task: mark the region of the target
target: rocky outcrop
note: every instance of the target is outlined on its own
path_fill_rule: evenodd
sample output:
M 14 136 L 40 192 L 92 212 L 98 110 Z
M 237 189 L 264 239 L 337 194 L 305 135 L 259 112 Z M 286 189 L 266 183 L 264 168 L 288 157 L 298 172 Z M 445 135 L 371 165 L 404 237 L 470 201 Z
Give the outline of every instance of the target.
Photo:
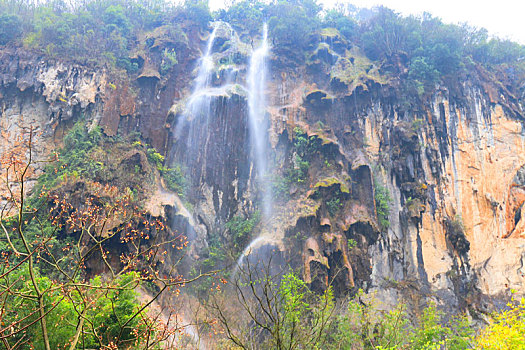
M 274 75 L 273 116 L 274 130 L 290 130 L 290 125 L 320 124 L 333 131 L 332 139 L 339 146 L 344 169 L 361 190 L 359 195 L 352 188 L 352 195 L 345 201 L 354 202 L 353 206 L 345 204 L 341 211 L 348 219 L 339 226 L 337 220 L 329 226 L 330 232 L 345 232 L 348 239 L 353 222 L 365 227 L 362 244 L 367 247 L 360 256 L 361 261 L 365 260 L 370 274 L 365 278 L 355 273 L 356 285 L 380 292 L 387 301 L 400 296 L 395 286 L 384 281 L 410 282 L 422 297 L 436 298 L 444 306 L 453 308 L 471 306 L 484 307 L 481 296 L 507 298 L 511 289 L 523 291 L 525 281 L 522 266 L 525 245 L 522 206 L 525 200 L 521 176 L 523 164 L 523 120 L 516 110 L 491 100 L 484 87 L 472 82 L 465 83 L 460 101 L 450 95 L 447 89 L 442 89 L 418 111 L 406 113 L 386 89 L 377 88 L 368 93 L 349 93 L 331 89 L 329 85 L 315 86 L 309 91 L 300 73 L 294 76 Z M 323 254 L 321 233 L 313 233 L 327 226 L 321 218 L 310 230 L 310 237 L 305 241 L 303 257 L 306 279 L 317 285 L 312 269 L 328 269 L 327 256 Z M 374 200 L 374 182 L 384 183 L 391 195 L 388 228 L 378 229 L 376 213 L 369 206 Z M 355 167 L 350 164 L 364 164 L 372 175 L 354 175 Z M 332 95 L 333 102 L 318 109 L 323 98 Z M 295 97 L 300 94 L 305 96 L 304 101 Z
M 336 32 L 323 31 L 316 48 L 308 55 L 306 65 L 291 72 L 275 59 L 267 94 L 274 190 L 274 213 L 257 227 L 260 238 L 252 248 L 273 247 L 292 265 L 303 269 L 303 278 L 318 292 L 332 284 L 337 295 L 344 295 L 362 288 L 393 304 L 402 297 L 435 299 L 441 306 L 452 309 L 473 307 L 484 310 L 486 298 L 506 298 L 511 290 L 525 291 L 525 137 L 521 105 L 514 95 L 481 68 L 460 86 L 441 87 L 434 94 L 420 98 L 416 107 L 407 107 L 396 81 L 356 48 L 347 49 Z M 192 69 L 203 40 L 173 41 L 172 34 L 161 31 L 147 34 L 152 45 L 142 47 L 133 59 L 140 63 L 140 71 L 128 81 L 115 80 L 107 73 L 57 61 L 45 60 L 24 51 L 2 51 L 0 70 L 0 99 L 2 104 L 0 152 L 5 153 L 18 135 L 31 124 L 36 129 L 35 151 L 40 159 L 49 153 L 71 122 L 83 116 L 93 125 L 101 125 L 108 136 L 140 131 L 142 138 L 185 169 L 190 184 L 184 200 L 167 190 L 158 179 L 148 190 L 145 207 L 154 216 L 163 216 L 194 243 L 190 258 L 198 261 L 213 236 L 226 234 L 225 223 L 237 214 L 256 211 L 260 197 L 250 154 L 246 90 L 242 88 L 250 48 L 226 25 L 221 23 L 214 48 L 216 68 L 209 89 L 203 92 L 210 108 L 208 115 L 185 115 L 191 88 Z M 161 74 L 160 51 L 174 46 L 189 54 L 165 74 Z M 122 166 L 145 167 L 144 152 L 122 150 Z M 177 131 L 177 126 L 185 119 L 192 120 Z

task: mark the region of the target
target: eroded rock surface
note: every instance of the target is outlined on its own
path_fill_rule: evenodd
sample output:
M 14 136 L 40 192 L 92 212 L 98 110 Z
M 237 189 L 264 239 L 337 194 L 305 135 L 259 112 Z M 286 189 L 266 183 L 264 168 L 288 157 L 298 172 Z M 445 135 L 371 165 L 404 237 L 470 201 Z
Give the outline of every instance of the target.
M 356 49 L 344 51 L 336 33 L 325 32 L 304 67 L 290 71 L 274 55 L 267 93 L 272 170 L 277 180 L 290 177 L 291 171 L 303 171 L 297 157 L 308 164 L 306 173 L 289 181 L 285 190 L 276 194 L 273 216 L 259 225 L 260 246 L 269 245 L 279 250 L 294 267 L 302 267 L 304 280 L 314 289 L 322 292 L 331 283 L 338 294 L 350 294 L 360 287 L 392 302 L 408 293 L 411 297 L 432 298 L 446 308 L 484 307 L 483 297 L 505 298 L 511 290 L 525 291 L 525 135 L 521 107 L 511 93 L 492 81 L 485 71 L 451 91 L 443 87 L 410 110 L 399 99 L 396 82 Z M 146 207 L 152 215 L 169 218 L 176 229 L 188 235 L 195 244 L 191 257 L 198 260 L 213 235 L 225 235 L 224 224 L 238 213 L 256 210 L 260 199 L 250 154 L 245 83 L 246 65 L 250 50 L 227 25 L 221 25 L 214 48 L 216 65 L 210 89 L 206 90 L 210 111 L 207 120 L 193 115 L 192 127 L 174 137 L 176 125 L 185 114 L 196 60 L 205 40 L 173 42 L 168 32 L 148 33 L 155 44 L 136 53 L 135 61 L 143 63 L 135 81 L 115 81 L 106 72 L 42 59 L 24 51 L 3 51 L 0 58 L 1 152 L 6 154 L 17 137 L 31 125 L 36 132 L 34 152 L 41 159 L 60 143 L 61 135 L 81 115 L 92 125 L 101 125 L 108 136 L 140 131 L 143 138 L 170 159 L 184 165 L 190 182 L 185 200 L 167 191 L 158 178 L 149 186 Z M 159 73 L 158 51 L 166 47 L 177 47 L 188 55 L 167 76 Z M 143 152 L 128 153 L 123 162 L 146 168 Z M 308 141 L 307 152 L 295 142 L 300 137 Z

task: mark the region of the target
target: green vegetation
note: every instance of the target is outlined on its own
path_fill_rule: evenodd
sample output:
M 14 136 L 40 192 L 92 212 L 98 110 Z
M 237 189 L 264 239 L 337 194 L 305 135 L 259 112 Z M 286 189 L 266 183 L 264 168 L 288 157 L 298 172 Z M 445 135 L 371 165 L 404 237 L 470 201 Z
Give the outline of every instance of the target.
M 69 291 L 59 290 L 50 291 L 44 298 L 47 305 L 58 305 L 51 309 L 47 317 L 50 344 L 52 349 L 58 349 L 68 345 L 75 334 L 78 315 L 74 308 L 83 307 L 79 304 L 83 298 L 93 306 L 86 309 L 84 317 L 92 322 L 92 331 L 86 326 L 86 333 L 81 337 L 85 348 L 96 348 L 101 344 L 96 340 L 98 336 L 108 343 L 117 339 L 121 330 L 120 324 L 128 323 L 121 338 L 123 342 L 131 342 L 134 338 L 133 330 L 139 327 L 139 320 L 146 315 L 142 313 L 140 317 L 131 318 L 140 308 L 140 303 L 134 290 L 137 285 L 136 281 L 137 277 L 136 273 L 130 272 L 118 278 L 113 289 L 105 290 L 97 290 L 96 287 L 103 288 L 104 284 L 101 277 L 96 277 L 87 283 L 95 287 L 88 291 L 86 295 L 77 293 L 74 289 Z M 8 293 L 6 302 L 10 305 L 6 314 L 2 316 L 2 325 L 14 323 L 21 319 L 37 320 L 37 316 L 31 313 L 37 305 L 35 300 L 27 299 Z M 33 349 L 44 349 L 42 335 L 39 323 L 34 323 L 22 333 L 18 334 L 9 341 L 14 342 L 25 339 Z M 30 276 L 27 267 L 20 269 L 12 277 L 12 289 L 25 293 L 30 293 L 31 289 Z M 36 278 L 41 289 L 51 289 L 54 283 L 51 279 L 36 273 Z
M 187 184 L 187 181 L 181 166 L 175 163 L 173 167 L 167 167 L 164 165 L 165 157 L 159 153 L 157 151 L 155 148 L 149 147 L 146 146 L 146 153 L 149 161 L 156 166 L 157 170 L 159 171 L 165 182 L 166 187 L 170 190 L 176 193 L 180 196 L 184 196 Z M 140 147 L 141 143 L 140 142 L 136 142 L 135 145 Z
M 236 262 L 240 255 L 250 242 L 254 235 L 254 230 L 260 221 L 261 215 L 258 210 L 246 217 L 241 215 L 236 215 L 225 224 L 226 235 L 214 234 L 207 239 L 208 247 L 208 256 L 195 263 L 190 274 L 192 276 L 203 273 L 207 274 L 213 271 L 224 270 L 220 273 L 225 277 L 228 277 L 231 271 L 231 266 Z M 190 288 L 195 294 L 202 298 L 208 298 L 210 293 L 210 287 L 216 279 L 216 276 L 207 276 L 193 284 Z
M 287 198 L 290 186 L 304 183 L 307 179 L 310 163 L 319 152 L 321 145 L 321 140 L 314 136 L 308 137 L 304 131 L 297 127 L 294 129 L 293 152 L 293 160 L 290 167 L 284 171 L 284 176 L 275 176 L 272 181 L 273 193 L 280 198 Z
M 337 215 L 342 206 L 341 200 L 337 197 L 334 197 L 332 198 L 326 202 L 327 209 L 329 213 L 332 217 Z
M 110 0 L 101 2 L 89 1 L 67 6 L 59 1 L 39 3 L 3 1 L 0 5 L 0 45 L 21 44 L 53 57 L 68 58 L 84 63 L 122 69 L 133 75 L 142 63 L 136 58 L 148 51 L 159 63 L 159 70 L 165 75 L 178 63 L 180 44 L 189 41 L 186 33 L 196 26 L 204 31 L 208 29 L 208 22 L 214 19 L 226 20 L 242 33 L 249 35 L 248 41 L 261 32 L 262 23 L 268 22 L 274 52 L 278 53 L 285 64 L 296 65 L 304 60 L 319 44 L 323 37 L 337 38 L 337 50 L 341 56 L 339 71 L 345 71 L 354 66 L 355 58 L 345 57 L 345 52 L 351 49 L 355 52 L 364 51 L 382 75 L 375 71 L 370 73 L 376 81 L 385 74 L 402 77 L 402 84 L 408 95 L 422 96 L 435 90 L 436 84 L 459 82 L 462 76 L 476 65 L 481 65 L 500 73 L 499 77 L 507 84 L 518 87 L 525 76 L 524 61 L 519 59 L 525 56 L 525 47 L 507 40 L 491 38 L 486 30 L 447 24 L 429 15 L 404 17 L 389 9 L 380 6 L 364 15 L 361 10 L 350 5 L 324 11 L 315 0 L 277 0 L 269 2 L 240 0 L 234 1 L 228 9 L 211 14 L 206 1 L 187 0 L 179 6 L 164 0 L 149 2 L 139 0 Z M 362 78 L 369 73 L 366 68 Z
M 476 340 L 476 349 L 485 349 L 489 350 L 506 349 L 525 349 L 525 298 L 521 298 L 519 301 L 514 300 L 507 305 L 508 309 L 492 315 L 491 323 L 486 328 L 482 330 Z
M 44 189 L 48 190 L 53 188 L 61 181 L 67 178 L 68 176 L 93 178 L 97 176 L 104 165 L 93 161 L 90 157 L 91 153 L 99 148 L 102 140 L 102 132 L 98 126 L 88 130 L 84 121 L 79 121 L 71 128 L 64 138 L 64 146 L 57 153 L 58 158 L 56 162 L 50 163 L 46 168 L 43 174 L 39 177 L 36 189 L 37 193 Z
M 335 336 L 342 349 L 352 348 L 367 349 L 438 349 L 443 347 L 447 349 L 470 349 L 473 343 L 474 329 L 465 317 L 456 317 L 445 323 L 443 319 L 443 314 L 432 304 L 423 310 L 415 325 L 410 323 L 406 310 L 406 306 L 402 304 L 389 311 L 380 310 L 377 300 L 371 299 L 365 301 L 359 292 L 357 296 L 347 302 L 347 311 L 338 321 L 338 331 Z
M 224 267 L 236 261 L 239 256 L 253 237 L 254 230 L 261 218 L 260 212 L 256 211 L 246 218 L 241 215 L 235 216 L 224 225 L 227 231 L 227 235 L 224 239 L 219 235 L 214 235 L 209 238 L 208 245 L 209 253 L 208 257 L 202 261 L 203 268 L 207 271 Z
M 244 283 L 242 277 L 234 283 L 237 293 L 238 306 L 233 309 L 224 309 L 222 303 L 216 301 L 213 305 L 213 309 L 218 310 L 217 318 L 225 332 L 225 336 L 233 346 L 244 348 L 273 349 L 329 349 L 334 321 L 333 314 L 336 308 L 331 288 L 319 295 L 311 291 L 305 282 L 292 273 L 286 273 L 279 277 L 263 273 L 268 269 L 262 262 L 247 269 L 241 269 L 240 274 L 250 283 Z M 225 293 L 222 297 L 228 297 Z
M 383 7 L 372 10 L 367 18 L 360 17 L 358 9 L 339 8 L 324 12 L 315 0 L 235 1 L 229 9 L 211 14 L 207 1 L 189 0 L 178 6 L 167 1 L 109 0 L 66 3 L 54 0 L 46 2 L 0 1 L 0 46 L 30 50 L 40 57 L 67 60 L 118 71 L 128 77 L 139 72 L 145 56 L 158 66 L 162 76 L 174 72 L 180 61 L 191 55 L 181 54 L 180 50 L 201 34 L 209 31 L 209 20 L 225 19 L 241 32 L 244 40 L 254 40 L 260 33 L 263 22 L 268 22 L 274 57 L 285 68 L 302 63 L 305 58 L 324 52 L 329 58 L 316 64 L 330 64 L 329 77 L 353 90 L 392 83 L 408 98 L 425 98 L 439 86 L 459 84 L 467 74 L 485 70 L 502 81 L 501 91 L 518 91 L 525 83 L 525 47 L 513 42 L 490 37 L 485 30 L 447 24 L 429 15 L 404 17 Z M 138 191 L 151 166 L 132 159 L 128 164 L 109 158 L 128 146 L 122 139 L 105 137 L 100 129 L 79 121 L 66 135 L 56 160 L 48 164 L 32 190 L 32 196 L 21 201 L 24 195 L 7 199 L 12 208 L 1 212 L 2 236 L 0 240 L 0 334 L 15 349 L 19 340 L 25 348 L 44 349 L 66 348 L 75 338 L 81 337 L 72 348 L 100 348 L 114 342 L 113 348 L 140 348 L 139 343 L 152 324 L 140 305 L 135 289 L 149 282 L 153 289 L 169 285 L 165 280 L 151 281 L 164 262 L 145 242 L 161 225 L 130 238 L 138 225 L 148 225 L 148 219 L 136 213 Z M 233 321 L 218 317 L 220 322 L 244 322 L 227 329 L 226 336 L 237 346 L 273 348 L 372 349 L 525 349 L 525 301 L 510 303 L 506 311 L 494 314 L 488 327 L 475 337 L 473 326 L 463 317 L 446 320 L 433 304 L 417 315 L 409 315 L 404 304 L 385 312 L 362 293 L 345 301 L 335 300 L 331 289 L 315 294 L 295 273 L 286 273 L 280 277 L 250 275 L 249 282 L 238 286 L 237 292 L 253 294 L 240 300 L 248 316 L 236 311 L 232 316 Z M 194 268 L 208 272 L 224 267 L 236 260 L 253 237 L 261 215 L 255 212 L 248 216 L 234 216 L 225 225 L 225 234 L 212 233 L 208 239 L 208 253 Z M 314 174 L 310 169 L 330 140 L 295 128 L 288 166 L 274 181 L 274 193 L 286 198 L 292 187 L 304 186 Z M 332 158 L 319 160 L 330 173 L 312 187 L 315 195 L 327 191 L 312 210 L 315 214 L 322 202 L 331 217 L 337 216 L 350 190 L 347 184 L 331 174 L 340 167 Z M 182 196 L 188 185 L 181 165 L 168 166 L 163 155 L 153 148 L 136 141 L 135 153 L 153 165 L 163 177 L 166 187 Z M 391 194 L 377 179 L 374 184 L 377 219 L 382 230 L 388 229 Z M 467 253 L 469 246 L 461 220 L 446 219 L 446 237 L 458 253 Z M 406 199 L 405 207 L 420 212 L 422 196 Z M 122 270 L 115 272 L 106 260 L 108 250 L 115 247 L 123 250 L 110 251 Z M 243 64 L 244 58 L 225 57 L 221 64 Z M 416 118 L 410 128 L 415 133 L 425 121 Z M 197 286 L 199 292 L 210 289 L 208 280 Z M 356 251 L 357 241 L 348 238 L 348 249 Z M 146 276 L 132 270 L 138 267 L 153 274 Z M 107 84 L 113 93 L 119 85 L 112 82 Z M 334 97 L 325 93 L 327 104 Z M 106 275 L 90 278 L 103 270 Z M 19 215 L 12 214 L 20 203 Z M 65 95 L 58 98 L 64 103 L 68 102 Z
M 348 39 L 352 39 L 356 34 L 358 27 L 357 23 L 355 19 L 345 15 L 341 12 L 334 9 L 331 9 L 326 12 L 322 22 L 322 26 L 326 28 L 334 28 L 338 30 L 338 32 Z
M 305 48 L 308 42 L 306 39 L 319 28 L 320 22 L 317 15 L 322 8 L 313 0 L 305 0 L 285 1 L 281 0 L 274 3 L 268 8 L 269 18 L 269 25 L 270 33 L 277 46 L 277 49 L 288 50 L 292 47 L 296 50 L 300 50 Z M 302 40 L 297 39 L 302 38 Z
M 508 304 L 508 310 L 496 313 L 492 317 L 489 325 L 480 332 L 466 315 L 447 316 L 431 302 L 414 315 L 409 314 L 407 305 L 401 302 L 394 308 L 389 310 L 373 295 L 367 295 L 360 289 L 355 296 L 342 300 L 334 300 L 331 288 L 320 294 L 313 293 L 293 271 L 280 276 L 271 276 L 261 262 L 241 270 L 242 277 L 234 282 L 240 306 L 232 308 L 224 308 L 224 304 L 215 301 L 213 308 L 219 310 L 218 319 L 225 330 L 225 336 L 230 343 L 245 348 L 256 343 L 262 348 L 276 349 L 295 348 L 321 349 L 412 350 L 448 349 L 455 350 L 478 349 L 522 349 L 525 344 L 525 299 Z M 243 283 L 247 279 L 251 283 Z M 242 326 L 250 323 L 249 327 Z
M 174 5 L 168 2 L 160 1 L 151 2 L 130 0 L 122 1 L 95 1 L 81 2 L 67 5 L 59 0 L 34 5 L 29 2 L 16 2 L 7 1 L 0 3 L 0 45 L 21 40 L 26 47 L 39 50 L 50 56 L 63 58 L 67 57 L 83 63 L 124 69 L 131 73 L 137 72 L 137 63 L 132 60 L 133 52 L 139 48 L 134 46 L 139 44 L 139 35 L 166 25 L 176 28 L 185 19 L 206 28 L 211 16 L 206 1 L 188 1 L 183 5 Z M 172 65 L 176 64 L 175 47 L 168 47 L 162 53 L 164 70 L 168 70 Z M 173 43 L 182 40 L 182 38 L 173 38 Z M 25 18 L 22 26 L 19 18 Z M 180 36 L 185 34 L 179 30 Z
M 375 190 L 375 203 L 378 221 L 379 224 L 383 230 L 387 229 L 390 224 L 388 219 L 390 212 L 390 204 L 392 200 L 390 193 L 386 187 L 381 184 L 379 180 L 374 180 Z
M 247 219 L 241 216 L 236 216 L 226 223 L 225 227 L 230 233 L 229 237 L 231 241 L 231 247 L 233 251 L 233 256 L 238 256 L 248 244 L 253 237 L 252 236 L 254 229 L 259 222 L 261 218 L 260 212 L 256 211 Z
M 308 159 L 312 157 L 317 154 L 320 150 L 322 141 L 315 136 L 310 136 L 309 138 L 305 131 L 298 127 L 294 127 L 294 139 L 293 143 L 297 154 L 302 159 Z
M 182 280 L 169 277 L 161 279 L 150 273 L 164 257 L 166 246 L 176 250 L 184 249 L 185 244 L 182 238 L 163 240 L 168 235 L 164 223 L 139 210 L 132 191 L 122 183 L 133 185 L 129 180 L 121 181 L 116 169 L 134 164 L 133 151 L 131 158 L 124 155 L 116 165 L 97 161 L 121 149 L 123 142 L 117 138 L 107 141 L 96 127 L 90 131 L 80 120 L 64 138 L 64 148 L 58 151 L 59 160 L 50 160 L 38 182 L 33 188 L 31 197 L 27 197 L 28 176 L 33 169 L 32 146 L 25 134 L 2 162 L 13 176 L 6 177 L 7 185 L 14 190 L 6 196 L 5 209 L 0 214 L 0 225 L 3 233 L 0 242 L 2 261 L 0 265 L 0 330 L 3 345 L 9 349 L 20 348 L 24 349 L 103 348 L 148 348 L 166 338 L 165 332 L 156 321 L 147 317 L 148 309 L 138 298 L 137 287 L 148 286 L 159 294 L 165 289 L 183 284 Z M 120 243 L 129 243 L 119 245 L 118 260 L 114 261 L 109 249 Z M 142 177 L 136 180 L 143 183 L 146 172 L 142 169 Z M 153 250 L 149 241 L 153 234 L 155 242 Z M 112 180 L 111 184 L 101 182 Z
M 22 33 L 22 22 L 18 16 L 10 14 L 2 13 L 0 16 L 0 45 L 4 45 L 8 43 L 16 40 L 21 37 Z
M 165 181 L 166 187 L 180 196 L 184 195 L 186 189 L 187 183 L 185 176 L 180 165 L 178 164 L 171 168 L 161 167 L 161 174 Z
M 256 35 L 261 33 L 261 25 L 264 21 L 264 12 L 267 5 L 260 1 L 241 0 L 243 1 L 237 1 L 219 16 L 219 18 L 223 19 L 229 23 L 238 30 L 246 32 L 251 35 Z
M 161 74 L 165 74 L 174 66 L 178 63 L 177 57 L 176 53 L 174 49 L 169 49 L 165 48 L 163 51 L 161 66 L 161 71 L 160 69 Z

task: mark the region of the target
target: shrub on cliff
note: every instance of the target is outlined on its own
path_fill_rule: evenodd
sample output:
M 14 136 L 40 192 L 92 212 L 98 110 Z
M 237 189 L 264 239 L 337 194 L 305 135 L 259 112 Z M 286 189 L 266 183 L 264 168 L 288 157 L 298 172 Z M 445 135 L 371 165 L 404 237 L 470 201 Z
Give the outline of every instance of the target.
M 270 35 L 276 46 L 282 49 L 284 48 L 302 51 L 308 43 L 307 37 L 320 27 L 320 21 L 317 14 L 320 9 L 314 1 L 278 1 L 267 9 L 270 17 L 269 24 Z
M 183 15 L 189 20 L 193 22 L 199 26 L 203 29 L 207 27 L 209 22 L 212 18 L 207 1 L 197 0 L 185 0 L 183 10 Z
M 264 15 L 267 5 L 260 1 L 254 1 L 245 0 L 236 2 L 230 7 L 227 10 L 224 15 L 224 19 L 236 29 L 246 30 L 251 35 L 257 34 L 261 32 L 262 23 L 265 21 Z
M 347 16 L 343 13 L 333 9 L 331 9 L 326 12 L 322 23 L 323 27 L 331 28 L 335 28 L 343 35 L 348 39 L 353 39 L 357 31 L 358 26 L 355 20 L 351 17 Z
M 381 228 L 386 231 L 390 225 L 389 219 L 390 211 L 390 206 L 392 199 L 389 190 L 378 180 L 374 180 L 375 190 L 375 204 L 377 215 L 378 222 Z
M 4 45 L 19 38 L 22 34 L 22 23 L 19 17 L 15 15 L 9 14 L 0 14 L 0 45 Z

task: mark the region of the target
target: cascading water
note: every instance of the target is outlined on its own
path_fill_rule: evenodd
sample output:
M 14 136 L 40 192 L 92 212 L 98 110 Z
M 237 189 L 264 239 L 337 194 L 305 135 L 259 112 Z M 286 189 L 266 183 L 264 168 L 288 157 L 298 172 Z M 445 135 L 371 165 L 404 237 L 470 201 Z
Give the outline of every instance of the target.
M 215 26 L 207 41 L 206 48 L 203 55 L 199 60 L 197 77 L 195 79 L 195 83 L 193 91 L 180 118 L 177 123 L 174 135 L 176 140 L 180 138 L 187 123 L 191 123 L 186 141 L 187 150 L 186 159 L 190 161 L 194 159 L 199 151 L 198 146 L 198 138 L 199 130 L 193 126 L 192 120 L 206 118 L 205 126 L 210 113 L 211 97 L 208 91 L 211 86 L 211 79 L 215 66 L 212 55 L 212 50 L 218 26 Z M 201 341 L 198 330 L 193 326 L 189 324 L 184 327 L 185 333 L 199 350 L 207 349 Z M 194 223 L 190 214 L 179 199 L 178 206 L 181 211 L 183 217 L 187 218 L 188 221 L 186 229 L 186 235 L 191 237 L 190 233 L 193 231 Z
M 258 181 L 262 192 L 262 198 L 263 218 L 267 219 L 271 216 L 272 204 L 272 196 L 270 182 L 268 179 L 268 128 L 269 124 L 266 114 L 266 76 L 267 72 L 266 65 L 266 59 L 269 53 L 268 36 L 268 29 L 266 24 L 264 24 L 262 41 L 260 46 L 253 52 L 250 61 L 247 81 L 248 87 L 249 124 L 250 130 L 250 138 L 252 146 L 252 152 L 253 158 L 257 172 Z
M 269 179 L 268 153 L 269 147 L 268 131 L 269 125 L 266 110 L 267 105 L 266 96 L 266 77 L 267 71 L 266 60 L 269 54 L 268 33 L 268 28 L 264 23 L 262 41 L 260 45 L 252 54 L 248 71 L 248 95 L 249 119 L 250 137 L 252 148 L 252 157 L 257 172 L 257 176 L 256 180 L 262 193 L 262 207 L 263 221 L 268 220 L 271 216 L 273 204 L 272 199 L 271 183 Z M 263 234 L 252 240 L 242 253 L 237 262 L 233 275 L 235 276 L 239 267 L 243 264 L 245 257 L 251 254 L 253 250 L 264 244 L 272 243 L 271 237 L 268 237 Z
M 213 30 L 208 39 L 205 52 L 199 61 L 198 74 L 195 80 L 195 86 L 184 111 L 175 128 L 175 137 L 178 138 L 180 137 L 185 124 L 190 118 L 197 118 L 209 114 L 211 98 L 204 91 L 211 86 L 211 76 L 215 67 L 215 66 L 212 56 L 212 50 L 218 26 L 216 26 Z M 188 137 L 188 141 L 192 140 Z

